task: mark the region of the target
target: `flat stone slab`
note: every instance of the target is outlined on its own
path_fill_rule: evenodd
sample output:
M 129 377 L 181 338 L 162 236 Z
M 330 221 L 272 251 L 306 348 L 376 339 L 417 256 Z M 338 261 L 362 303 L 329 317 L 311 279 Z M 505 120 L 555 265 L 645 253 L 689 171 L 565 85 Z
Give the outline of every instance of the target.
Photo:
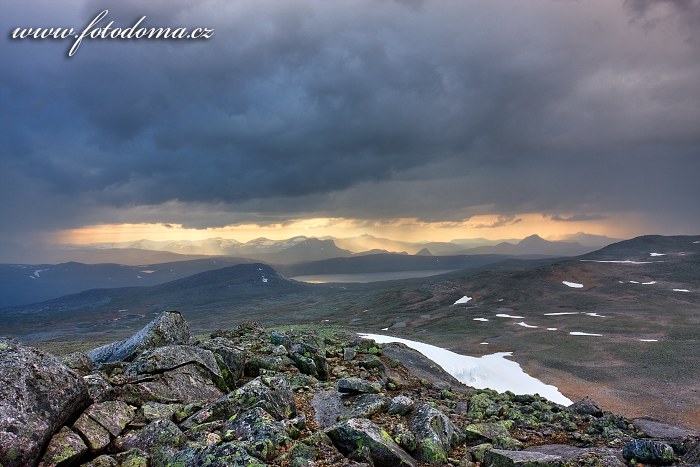
M 700 437 L 700 432 L 693 430 L 667 424 L 655 420 L 643 418 L 633 419 L 633 424 L 651 438 L 679 441 L 683 440 L 689 437 Z
M 560 466 L 563 459 L 561 456 L 546 454 L 540 452 L 524 451 L 512 451 L 493 449 L 486 452 L 484 456 L 484 466 L 489 467 L 556 467 Z

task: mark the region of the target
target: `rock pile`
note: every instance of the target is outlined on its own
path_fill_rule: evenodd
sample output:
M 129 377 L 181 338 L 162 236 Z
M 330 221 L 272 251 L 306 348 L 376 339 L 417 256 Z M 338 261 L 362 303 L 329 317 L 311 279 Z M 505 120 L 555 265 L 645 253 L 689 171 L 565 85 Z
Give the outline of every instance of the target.
M 252 322 L 199 339 L 191 337 L 187 323 L 178 312 L 166 312 L 127 340 L 58 359 L 50 354 L 0 338 L 0 467 L 79 465 L 97 467 L 128 466 L 326 466 L 341 465 L 408 466 L 431 465 L 476 466 L 620 466 L 634 463 L 696 465 L 700 456 L 698 433 L 644 420 L 637 423 L 601 410 L 589 399 L 566 408 L 536 395 L 519 395 L 467 388 L 416 352 L 399 344 L 383 345 L 330 329 L 271 332 Z

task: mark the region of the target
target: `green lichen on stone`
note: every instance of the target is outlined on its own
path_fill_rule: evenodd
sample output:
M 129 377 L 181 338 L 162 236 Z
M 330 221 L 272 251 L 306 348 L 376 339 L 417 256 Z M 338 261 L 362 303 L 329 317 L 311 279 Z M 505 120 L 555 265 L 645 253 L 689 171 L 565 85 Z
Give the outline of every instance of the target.
M 447 463 L 447 454 L 442 445 L 438 441 L 431 437 L 428 437 L 421 440 L 420 444 L 421 458 L 428 462 L 435 463 L 441 462 L 442 463 Z
M 8 345 L 4 343 L 0 343 L 0 350 L 5 350 L 9 347 Z

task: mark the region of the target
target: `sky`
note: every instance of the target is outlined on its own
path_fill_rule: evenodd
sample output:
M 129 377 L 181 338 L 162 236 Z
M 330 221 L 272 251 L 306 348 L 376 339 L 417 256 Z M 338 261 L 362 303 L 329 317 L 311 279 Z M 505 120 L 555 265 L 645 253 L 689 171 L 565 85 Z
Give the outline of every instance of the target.
M 586 232 L 622 238 L 645 234 L 699 234 L 700 225 L 700 0 L 469 0 L 210 0 L 196 1 L 0 0 L 0 58 L 0 251 L 38 242 L 82 243 L 139 239 L 231 237 L 243 241 L 256 237 L 285 238 L 300 234 L 350 236 L 366 233 L 412 241 L 480 237 L 493 239 Z M 208 28 L 214 32 L 207 40 L 84 39 L 70 57 L 74 39 L 12 39 L 16 28 L 44 27 L 84 29 L 103 9 L 109 12 L 95 27 L 127 28 L 145 16 L 139 27 Z

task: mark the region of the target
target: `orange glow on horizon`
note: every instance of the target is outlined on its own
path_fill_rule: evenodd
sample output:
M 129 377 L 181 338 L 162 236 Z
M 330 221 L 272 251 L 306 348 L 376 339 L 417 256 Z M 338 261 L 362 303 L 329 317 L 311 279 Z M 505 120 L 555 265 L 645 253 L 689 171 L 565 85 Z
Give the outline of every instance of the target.
M 66 244 L 115 243 L 136 241 L 144 239 L 157 241 L 200 240 L 211 238 L 233 239 L 243 242 L 262 237 L 279 240 L 296 236 L 349 238 L 368 234 L 377 237 L 409 242 L 451 241 L 455 239 L 484 238 L 491 240 L 523 238 L 536 233 L 544 238 L 555 239 L 578 232 L 625 238 L 633 236 L 621 228 L 625 221 L 616 215 L 618 230 L 614 230 L 604 221 L 561 222 L 552 220 L 541 214 L 529 213 L 510 217 L 494 215 L 480 215 L 461 221 L 430 222 L 407 218 L 387 220 L 369 220 L 338 218 L 308 218 L 282 223 L 262 225 L 254 224 L 242 224 L 223 227 L 200 229 L 188 228 L 178 225 L 157 223 L 92 225 L 58 232 L 53 236 L 57 243 Z

